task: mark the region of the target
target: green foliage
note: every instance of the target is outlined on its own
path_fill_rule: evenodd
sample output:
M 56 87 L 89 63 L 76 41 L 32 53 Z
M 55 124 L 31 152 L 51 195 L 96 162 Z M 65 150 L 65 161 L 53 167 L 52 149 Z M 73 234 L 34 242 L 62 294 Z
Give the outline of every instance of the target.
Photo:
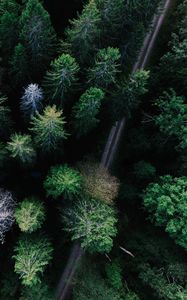
M 12 128 L 13 123 L 11 119 L 10 112 L 10 110 L 8 106 L 6 106 L 6 103 L 7 99 L 4 95 L 3 97 L 0 93 L 0 133 L 1 137 L 5 137 L 10 134 L 10 132 Z
M 11 271 L 7 271 L 3 276 L 3 277 L 1 281 L 0 298 L 2 300 L 15 300 L 16 295 L 20 284 L 19 285 L 19 280 L 16 274 L 15 274 L 12 269 Z
M 91 253 L 99 252 L 100 253 L 107 253 L 111 251 L 113 244 L 112 238 L 116 237 L 117 231 L 116 226 L 117 220 L 115 212 L 113 208 L 97 200 L 90 198 L 85 198 L 87 199 L 82 199 L 71 208 L 66 211 L 65 215 L 62 217 L 65 224 L 64 230 L 71 233 L 72 240 L 79 240 L 80 238 L 81 245 L 84 249 Z
M 26 50 L 26 48 L 20 43 L 18 43 L 15 47 L 13 54 L 10 60 L 10 72 L 12 77 L 13 75 L 13 79 L 16 84 L 21 84 L 25 82 L 29 78 L 28 61 L 28 56 Z
M 0 143 L 0 167 L 2 168 L 5 164 L 7 160 L 8 156 L 8 152 L 5 144 L 1 142 Z
M 116 77 L 119 72 L 119 67 L 120 53 L 118 48 L 115 48 L 109 47 L 105 49 L 100 49 L 97 54 L 95 59 L 95 63 L 93 67 L 88 70 L 88 75 L 89 81 L 88 79 L 89 84 L 99 87 L 103 87 L 106 88 L 110 85 L 116 83 Z
M 66 165 L 57 165 L 59 166 L 52 167 L 44 183 L 44 187 L 46 191 L 48 196 L 51 196 L 55 198 L 62 196 L 66 198 L 71 199 L 80 195 L 82 184 L 82 178 L 79 172 L 71 168 Z
M 21 291 L 21 296 L 19 300 L 34 300 L 32 299 L 39 300 L 55 300 L 55 297 L 51 291 L 48 286 L 45 282 L 40 282 L 33 286 L 31 287 L 33 288 L 27 287 L 23 287 Z
M 118 87 L 116 92 L 113 94 L 112 98 L 111 111 L 113 115 L 113 118 L 118 119 L 120 119 L 125 116 L 129 118 L 132 114 L 132 111 L 137 108 L 140 102 L 140 96 L 146 93 L 147 92 L 147 88 L 146 87 L 148 82 L 149 76 L 149 71 L 141 70 L 139 70 L 130 76 L 128 80 L 125 80 L 119 83 L 118 82 Z
M 65 98 L 67 94 L 76 83 L 77 81 L 77 76 L 79 69 L 79 67 L 74 58 L 68 54 L 62 54 L 61 56 L 54 60 L 51 64 L 51 70 L 47 72 L 47 73 L 44 80 L 44 86 L 51 99 L 59 101 L 64 102 Z
M 186 126 L 187 118 L 187 105 L 183 96 L 177 96 L 174 90 L 170 90 L 169 92 L 164 92 L 163 96 L 162 96 L 158 99 L 156 103 L 160 110 L 160 114 L 154 117 L 156 123 L 159 127 L 162 132 L 169 136 L 175 136 L 179 139 L 180 143 L 179 145 L 182 149 L 187 147 L 187 130 Z
M 119 290 L 123 287 L 123 285 L 122 270 L 119 263 L 115 262 L 111 262 L 106 265 L 106 270 L 107 278 L 109 283 L 114 289 Z
M 140 180 L 145 180 L 150 179 L 154 177 L 156 173 L 156 170 L 154 166 L 147 162 L 143 161 L 140 161 L 134 165 L 134 173 L 136 177 Z
M 22 232 L 26 232 L 30 233 L 35 231 L 41 227 L 45 219 L 45 209 L 43 204 L 41 201 L 34 197 L 28 197 L 30 198 L 25 198 L 17 207 L 15 211 L 15 216 L 16 222 Z
M 40 277 L 43 273 L 46 267 L 49 263 L 52 258 L 53 249 L 51 244 L 47 238 L 41 236 L 33 237 L 24 235 L 20 238 L 15 248 L 15 254 L 13 258 L 15 261 L 15 272 L 18 274 L 22 281 L 22 284 L 31 288 L 32 287 L 40 282 Z
M 32 163 L 36 157 L 36 153 L 33 147 L 31 136 L 26 134 L 14 133 L 16 134 L 11 135 L 10 140 L 10 142 L 8 142 L 7 148 L 10 153 L 10 156 L 17 159 L 18 160 L 23 164 Z
M 56 46 L 56 38 L 54 30 L 52 27 L 49 15 L 42 5 L 38 0 L 28 0 L 20 18 L 20 39 L 23 44 L 26 48 L 29 58 L 30 72 L 38 75 L 41 71 L 45 70 L 48 63 L 54 55 Z
M 63 112 L 62 110 L 58 110 L 55 105 L 51 106 L 48 106 L 44 108 L 43 115 L 36 111 L 36 116 L 31 117 L 33 118 L 31 123 L 32 127 L 30 130 L 34 133 L 37 146 L 41 148 L 43 152 L 51 152 L 57 149 L 60 144 L 63 140 L 67 138 L 67 134 L 64 128 L 65 120 L 64 122 Z
M 100 35 L 100 30 L 99 26 L 101 18 L 100 13 L 96 6 L 95 1 L 91 0 L 84 7 L 80 16 L 72 21 L 70 21 L 71 25 L 71 28 L 68 28 L 66 32 L 67 36 L 67 42 L 69 45 L 70 50 L 76 58 L 80 63 L 84 63 L 90 60 L 94 51 L 96 50 L 97 43 Z
M 84 193 L 85 193 L 94 198 L 102 201 L 108 204 L 113 204 L 113 201 L 117 198 L 119 187 L 119 182 L 117 178 L 111 175 L 110 174 L 108 170 L 97 163 L 89 161 L 78 164 L 79 165 L 79 169 L 83 178 L 83 185 Z
M 174 238 L 175 242 L 187 250 L 187 225 L 186 220 L 187 208 L 186 204 L 187 198 L 187 177 L 173 178 L 169 175 L 165 175 L 167 176 L 160 177 L 160 183 L 153 183 L 149 184 L 145 191 L 144 200 L 144 205 L 145 207 L 151 215 L 151 219 L 157 226 L 161 226 L 165 227 L 165 231 L 168 232 L 171 237 Z
M 78 102 L 75 104 L 73 108 L 74 124 L 75 129 L 78 136 L 85 135 L 94 128 L 95 128 L 99 121 L 96 117 L 99 112 L 101 105 L 102 101 L 104 98 L 104 94 L 102 90 L 97 88 L 92 87 L 86 91 L 80 98 Z

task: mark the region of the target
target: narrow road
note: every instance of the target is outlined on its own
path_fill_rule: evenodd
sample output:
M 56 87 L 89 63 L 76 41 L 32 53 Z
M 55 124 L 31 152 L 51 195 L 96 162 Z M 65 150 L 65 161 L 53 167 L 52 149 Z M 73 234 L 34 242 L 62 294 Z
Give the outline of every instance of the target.
M 142 47 L 138 56 L 137 60 L 132 69 L 132 74 L 139 69 L 143 69 L 146 67 L 153 49 L 161 27 L 168 12 L 174 0 L 166 0 L 162 2 L 162 7 L 158 8 L 159 12 L 156 13 L 153 19 L 150 30 L 147 34 L 144 40 Z M 69 300 L 69 292 L 71 285 L 72 280 L 76 270 L 78 263 L 84 252 L 79 242 L 75 242 L 72 247 L 72 249 L 66 266 L 61 277 L 60 281 L 58 286 L 56 295 L 58 300 Z M 109 169 L 111 165 L 115 155 L 125 124 L 125 117 L 119 121 L 112 127 L 108 137 L 106 145 L 103 153 L 101 161 L 101 165 Z

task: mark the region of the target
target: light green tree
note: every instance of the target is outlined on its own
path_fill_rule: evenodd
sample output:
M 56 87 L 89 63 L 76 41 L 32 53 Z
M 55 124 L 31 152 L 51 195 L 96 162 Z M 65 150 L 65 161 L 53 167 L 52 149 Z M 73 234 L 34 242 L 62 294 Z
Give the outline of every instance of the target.
M 34 197 L 28 197 L 30 198 L 26 198 L 21 202 L 20 202 L 16 208 L 15 212 L 15 216 L 16 222 L 22 232 L 26 232 L 30 233 L 35 231 L 41 227 L 45 219 L 45 209 L 43 203 L 38 199 Z
M 10 140 L 7 145 L 7 148 L 9 152 L 11 157 L 15 158 L 20 161 L 20 162 L 25 164 L 30 163 L 32 163 L 35 159 L 36 157 L 36 153 L 33 147 L 33 143 L 30 135 L 24 134 L 16 133 L 12 135 L 11 134 Z
M 12 257 L 15 261 L 15 271 L 19 276 L 21 280 L 23 285 L 30 287 L 30 288 L 39 283 L 40 283 L 40 277 L 43 273 L 46 267 L 52 259 L 52 255 L 53 249 L 51 243 L 46 237 L 39 236 L 35 237 L 29 236 L 24 234 L 18 241 L 15 250 L 15 255 Z
M 92 87 L 93 88 L 88 89 L 80 98 L 78 102 L 75 104 L 73 108 L 74 126 L 77 136 L 85 135 L 94 128 L 95 128 L 99 121 L 97 118 L 96 118 L 99 112 L 101 105 L 102 101 L 104 98 L 104 93 L 101 89 Z
M 102 202 L 92 198 L 89 197 L 82 199 L 78 202 L 76 202 L 72 208 L 66 210 L 62 217 L 64 224 L 64 230 L 70 233 L 72 240 L 80 240 L 82 248 L 86 250 L 91 253 L 107 253 L 111 251 L 113 244 L 113 239 L 117 234 L 117 230 L 116 226 L 117 220 L 115 211 L 113 207 L 109 206 Z
M 145 207 L 150 214 L 150 218 L 155 225 L 164 227 L 166 232 L 174 239 L 176 243 L 183 247 L 187 250 L 187 224 L 186 220 L 187 208 L 187 177 L 171 178 L 173 177 L 169 175 L 160 177 L 159 183 L 153 183 L 149 184 L 145 191 L 144 198 L 143 197 Z
M 107 88 L 109 85 L 117 83 L 116 82 L 116 77 L 117 75 L 120 71 L 119 67 L 120 53 L 118 48 L 115 48 L 109 47 L 105 49 L 100 49 L 97 54 L 95 59 L 95 63 L 93 67 L 88 70 L 88 83 L 94 86 Z
M 61 56 L 54 60 L 51 64 L 51 68 L 47 73 L 44 79 L 44 83 L 43 84 L 46 91 L 46 92 L 52 100 L 55 100 L 61 103 L 65 101 L 65 97 L 67 94 L 72 88 L 76 83 L 78 78 L 77 77 L 79 69 L 79 67 L 74 58 L 68 54 L 62 54 Z
M 64 119 L 62 110 L 58 110 L 55 105 L 51 106 L 48 106 L 44 108 L 43 114 L 36 112 L 36 116 L 33 116 L 32 119 L 31 123 L 32 127 L 30 130 L 34 133 L 35 143 L 36 141 L 37 146 L 41 148 L 43 152 L 51 152 L 57 149 L 60 144 L 63 140 L 67 138 L 67 134 L 64 128 L 64 124 L 66 123 Z
M 45 181 L 44 182 L 44 187 L 46 191 L 48 196 L 51 196 L 55 198 L 62 196 L 66 198 L 71 199 L 80 195 L 81 191 L 82 183 L 82 178 L 79 172 L 71 168 L 66 165 L 59 165 L 51 168 L 47 177 Z

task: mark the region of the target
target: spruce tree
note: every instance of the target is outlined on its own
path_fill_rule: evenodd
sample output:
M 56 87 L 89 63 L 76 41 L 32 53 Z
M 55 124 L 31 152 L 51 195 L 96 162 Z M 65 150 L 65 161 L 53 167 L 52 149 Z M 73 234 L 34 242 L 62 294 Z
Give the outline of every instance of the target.
M 88 83 L 95 86 L 107 88 L 109 85 L 117 83 L 116 82 L 116 77 L 120 70 L 119 71 L 119 67 L 120 53 L 118 48 L 107 47 L 109 48 L 99 50 L 99 51 L 96 56 L 94 66 L 88 70 Z
M 58 147 L 63 140 L 67 138 L 67 134 L 64 128 L 65 123 L 62 110 L 58 110 L 55 105 L 51 106 L 46 106 L 42 114 L 36 112 L 36 116 L 33 116 L 31 123 L 32 127 L 30 130 L 34 133 L 34 135 L 35 141 L 38 147 L 44 152 L 49 152 L 53 151 L 58 148 Z
M 41 73 L 45 70 L 47 65 L 53 57 L 56 50 L 56 36 L 50 20 L 50 17 L 48 13 L 44 8 L 41 3 L 37 0 L 28 0 L 25 5 L 25 7 L 20 18 L 20 29 L 21 27 L 20 36 L 20 40 L 26 48 L 29 58 L 30 68 L 30 72 L 36 76 Z
M 32 140 L 30 135 L 26 134 L 14 133 L 16 134 L 11 135 L 10 140 L 10 142 L 8 142 L 7 148 L 10 153 L 10 156 L 17 159 L 19 161 L 24 164 L 28 164 L 33 162 L 34 161 L 36 157 L 36 153 L 33 147 L 33 145 Z
M 50 241 L 46 237 L 40 236 L 33 236 L 23 235 L 18 241 L 16 246 L 14 250 L 15 250 L 15 255 L 12 257 L 15 261 L 15 271 L 19 276 L 22 282 L 22 284 L 31 288 L 40 282 L 40 278 L 49 262 L 51 262 L 53 249 Z
M 7 97 L 0 94 L 0 136 L 3 137 L 7 137 L 10 133 L 11 132 L 13 123 L 10 114 L 11 112 L 9 107 L 6 105 L 7 99 Z
M 101 89 L 97 88 L 90 88 L 80 97 L 79 101 L 75 104 L 73 108 L 74 126 L 76 133 L 77 136 L 80 136 L 85 135 L 98 125 L 99 120 L 96 118 L 100 110 L 101 104 L 104 98 L 104 93 Z
M 10 60 L 10 73 L 12 80 L 14 83 L 14 84 L 22 86 L 23 85 L 28 82 L 30 78 L 29 65 L 29 58 L 26 49 L 24 45 L 20 43 L 18 43 L 15 47 L 14 51 Z

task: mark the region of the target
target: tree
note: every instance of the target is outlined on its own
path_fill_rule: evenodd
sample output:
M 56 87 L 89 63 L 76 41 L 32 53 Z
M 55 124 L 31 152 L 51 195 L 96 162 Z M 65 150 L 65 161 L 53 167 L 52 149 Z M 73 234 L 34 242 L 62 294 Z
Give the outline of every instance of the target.
M 11 192 L 7 190 L 5 190 L 1 188 L 0 191 L 0 240 L 3 244 L 4 240 L 4 236 L 5 232 L 9 231 L 11 228 L 14 222 L 14 211 L 16 203 Z
M 42 89 L 37 85 L 39 84 L 30 84 L 26 87 L 28 88 L 25 88 L 24 93 L 21 99 L 21 103 L 20 107 L 23 112 L 26 118 L 30 117 L 29 118 L 33 116 L 37 111 L 40 112 L 42 108 L 42 102 L 44 98 Z
M 30 76 L 28 68 L 28 59 L 29 61 L 28 55 L 26 51 L 26 48 L 20 43 L 18 43 L 15 47 L 14 51 L 10 60 L 10 73 L 11 77 L 13 77 L 14 84 L 18 85 L 22 85 L 23 84 L 29 80 Z
M 87 197 L 89 198 L 82 199 L 78 202 L 76 202 L 72 208 L 66 210 L 66 211 L 62 217 L 64 224 L 64 230 L 71 233 L 71 240 L 80 240 L 82 247 L 86 250 L 91 253 L 99 252 L 100 253 L 107 253 L 111 251 L 113 244 L 112 238 L 116 237 L 117 231 L 116 226 L 117 220 L 115 212 L 113 208 L 97 200 Z
M 23 287 L 21 290 L 21 298 L 20 296 L 19 300 L 34 300 L 32 299 L 39 300 L 55 300 L 55 298 L 54 293 L 50 290 L 48 285 L 44 282 L 39 282 L 41 283 L 38 283 L 31 288 L 29 287 Z
M 43 152 L 51 152 L 55 150 L 63 140 L 67 138 L 67 134 L 64 128 L 65 120 L 64 122 L 63 112 L 62 110 L 58 110 L 55 105 L 51 106 L 48 106 L 44 108 L 43 115 L 36 111 L 36 116 L 33 116 L 32 119 L 31 123 L 32 127 L 30 130 L 35 134 L 35 140 L 37 145 L 41 148 Z
M 140 180 L 147 180 L 153 178 L 154 178 L 154 177 L 156 173 L 156 168 L 151 164 L 147 162 L 143 161 L 140 161 L 135 164 L 134 165 L 134 173 L 136 177 Z
M 22 281 L 22 284 L 31 288 L 40 282 L 40 277 L 43 273 L 46 267 L 52 259 L 52 255 L 53 249 L 51 244 L 47 238 L 42 236 L 32 237 L 27 235 L 23 235 L 18 241 L 15 250 L 15 255 L 12 257 L 15 261 L 15 272 L 18 274 Z
M 15 211 L 15 216 L 16 222 L 22 232 L 26 232 L 30 233 L 35 231 L 41 227 L 45 219 L 45 209 L 43 204 L 41 201 L 34 197 L 28 197 L 30 198 L 25 198 L 17 207 Z
M 67 199 L 71 199 L 80 195 L 81 191 L 82 183 L 82 178 L 79 172 L 71 168 L 66 165 L 59 165 L 51 168 L 47 177 L 45 181 L 44 182 L 44 187 L 46 191 L 48 196 L 53 196 L 51 197 L 57 198 L 61 196 L 63 196 Z
M 30 69 L 30 73 L 37 75 L 43 72 L 50 61 L 53 57 L 55 53 L 56 49 L 56 35 L 51 23 L 49 14 L 38 0 L 28 0 L 20 18 L 20 29 L 21 27 L 20 36 L 20 40 L 26 48 L 29 57 Z
M 120 262 L 115 261 L 113 262 L 109 262 L 111 263 L 106 264 L 106 270 L 107 280 L 108 282 L 114 289 L 118 290 L 122 289 L 123 285 L 122 269 L 119 263 Z
M 107 169 L 103 167 L 97 163 L 89 161 L 88 162 L 84 162 L 79 164 L 78 166 L 81 174 L 83 178 L 83 186 L 84 192 L 91 196 L 92 197 L 102 201 L 108 204 L 113 204 L 114 199 L 116 199 L 118 194 L 119 186 L 119 182 L 117 178 L 113 176 L 111 176 Z
M 10 136 L 10 142 L 8 142 L 7 148 L 10 153 L 10 156 L 17 159 L 18 160 L 22 163 L 24 164 L 31 163 L 35 160 L 36 156 L 36 153 L 33 147 L 31 136 L 26 134 L 16 133 Z
M 9 108 L 6 104 L 7 100 L 7 97 L 0 95 L 0 133 L 1 137 L 7 137 L 7 135 L 9 135 L 11 131 L 13 123 L 11 119 L 10 112 L 11 112 Z
M 7 145 L 1 142 L 0 143 L 0 168 L 2 168 L 5 164 L 7 160 L 8 153 L 6 152 L 8 152 L 6 146 Z
M 57 100 L 64 103 L 65 97 L 72 87 L 76 84 L 77 80 L 77 76 L 79 69 L 78 65 L 73 57 L 68 54 L 62 54 L 61 56 L 54 60 L 51 64 L 51 70 L 47 72 L 47 73 L 44 79 L 44 87 L 49 96 L 52 100 Z
M 163 132 L 169 136 L 176 136 L 180 142 L 179 146 L 182 148 L 186 148 L 187 146 L 187 130 L 186 126 L 187 118 L 187 105 L 185 101 L 184 97 L 176 95 L 175 91 L 171 89 L 169 92 L 164 92 L 163 96 L 162 96 L 156 101 L 156 105 L 159 107 L 160 113 L 160 114 L 154 117 L 155 122 L 159 127 L 162 133 Z
M 109 47 L 105 49 L 100 49 L 97 54 L 95 59 L 95 63 L 93 67 L 88 70 L 88 83 L 94 85 L 98 87 L 102 87 L 106 88 L 110 85 L 116 83 L 116 77 L 119 72 L 119 65 L 120 53 L 118 48 L 115 48 Z
M 104 94 L 102 90 L 97 88 L 91 87 L 93 88 L 88 89 L 80 98 L 78 102 L 74 105 L 73 110 L 74 121 L 74 125 L 76 132 L 77 136 L 85 135 L 95 127 L 99 121 L 96 117 L 99 112 L 101 104 L 104 98 Z
M 95 1 L 91 0 L 84 7 L 80 16 L 72 21 L 70 21 L 71 25 L 71 28 L 68 28 L 66 32 L 67 38 L 67 42 L 69 45 L 70 50 L 76 58 L 81 64 L 84 64 L 90 60 L 91 60 L 93 54 L 97 47 L 99 39 L 100 34 L 100 30 L 99 26 L 101 18 L 100 13 L 96 6 Z
M 111 101 L 111 107 L 112 117 L 116 120 L 118 120 L 125 116 L 127 118 L 131 117 L 132 113 L 132 111 L 136 109 L 138 106 L 140 102 L 140 96 L 146 93 L 147 92 L 147 88 L 146 87 L 148 82 L 149 76 L 149 71 L 142 70 L 138 70 L 127 79 L 123 80 L 123 81 L 118 83 L 118 86 L 115 92 L 113 93 Z
M 144 205 L 145 207 L 151 215 L 150 217 L 153 222 L 158 226 L 164 227 L 166 232 L 174 239 L 176 243 L 183 247 L 187 250 L 187 225 L 186 220 L 187 208 L 186 204 L 187 198 L 187 177 L 172 178 L 169 174 L 165 176 L 161 176 L 159 183 L 153 183 L 149 184 L 145 191 L 144 198 Z

